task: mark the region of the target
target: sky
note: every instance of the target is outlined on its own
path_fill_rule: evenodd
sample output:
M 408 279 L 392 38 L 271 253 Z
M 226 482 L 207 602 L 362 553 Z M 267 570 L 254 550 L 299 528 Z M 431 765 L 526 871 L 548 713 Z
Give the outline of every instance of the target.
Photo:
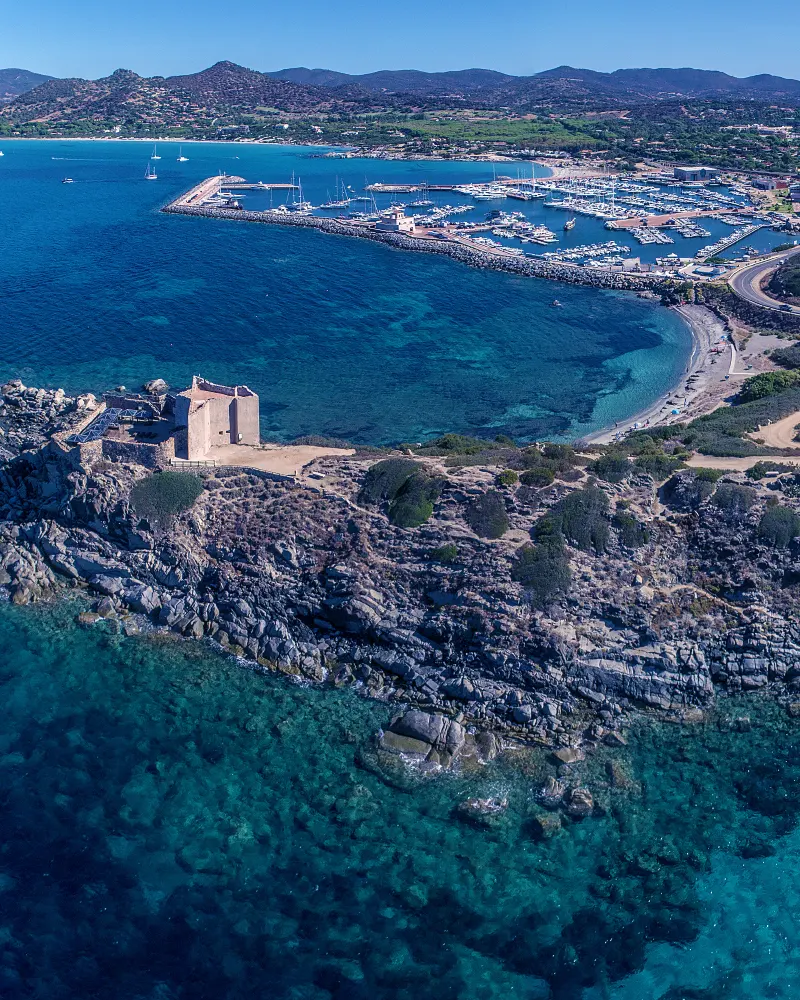
M 15 67 L 56 76 L 101 77 L 120 67 L 148 76 L 195 72 L 223 58 L 262 71 L 298 66 L 321 67 L 352 73 L 409 68 L 437 70 L 483 67 L 523 75 L 565 64 L 604 71 L 629 67 L 686 67 L 717 69 L 739 76 L 766 72 L 800 79 L 800 0 L 773 0 L 762 7 L 749 0 L 672 0 L 666 3 L 626 0 L 526 0 L 501 6 L 475 0 L 406 0 L 401 4 L 366 5 L 360 0 L 305 0 L 279 4 L 266 0 L 242 0 L 228 6 L 213 0 L 160 0 L 151 3 L 98 0 L 0 0 L 0 68 Z

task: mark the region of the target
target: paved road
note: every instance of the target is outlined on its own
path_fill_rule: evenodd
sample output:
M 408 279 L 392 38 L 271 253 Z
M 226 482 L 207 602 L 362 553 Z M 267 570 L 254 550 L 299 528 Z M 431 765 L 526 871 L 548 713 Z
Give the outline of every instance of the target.
M 758 262 L 735 271 L 729 276 L 728 281 L 735 293 L 741 298 L 758 306 L 781 311 L 781 304 L 764 293 L 760 288 L 761 281 L 783 261 L 800 253 L 800 246 L 773 256 L 767 261 Z M 800 307 L 792 306 L 790 311 L 796 315 L 800 315 Z

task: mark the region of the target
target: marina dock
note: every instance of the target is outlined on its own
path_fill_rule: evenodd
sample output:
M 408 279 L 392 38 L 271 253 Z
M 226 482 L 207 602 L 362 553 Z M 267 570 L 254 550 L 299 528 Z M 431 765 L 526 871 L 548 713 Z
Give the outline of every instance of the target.
M 411 219 L 401 220 L 412 224 L 407 228 L 390 229 L 387 221 L 382 229 L 380 222 L 342 217 L 332 218 L 314 216 L 307 212 L 292 212 L 284 208 L 259 211 L 246 210 L 239 206 L 220 202 L 220 192 L 231 188 L 231 178 L 216 176 L 203 181 L 162 209 L 167 214 L 196 216 L 215 219 L 309 228 L 336 235 L 369 239 L 400 249 L 430 252 L 448 256 L 469 265 L 486 269 L 502 270 L 520 275 L 613 289 L 640 291 L 657 287 L 665 276 L 596 267 L 586 267 L 575 261 L 536 259 L 515 248 L 506 247 L 487 238 L 473 237 L 473 233 L 485 232 L 489 227 L 484 223 L 465 229 L 446 223 L 435 228 L 414 225 Z M 247 184 L 242 178 L 236 178 L 232 183 Z

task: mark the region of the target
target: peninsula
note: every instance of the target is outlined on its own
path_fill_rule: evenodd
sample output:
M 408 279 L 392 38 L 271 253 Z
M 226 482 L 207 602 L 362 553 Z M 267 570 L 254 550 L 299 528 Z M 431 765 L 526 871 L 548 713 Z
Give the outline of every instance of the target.
M 796 666 L 800 652 L 794 570 L 800 528 L 799 479 L 787 457 L 799 447 L 784 438 L 782 451 L 747 435 L 768 413 L 800 415 L 800 394 L 794 375 L 764 399 L 756 377 L 741 400 L 691 424 L 637 432 L 607 447 L 481 441 L 453 434 L 405 451 L 327 447 L 324 442 L 262 447 L 257 431 L 258 398 L 246 387 L 225 387 L 196 377 L 188 388 L 173 390 L 157 379 L 135 394 L 121 388 L 99 399 L 10 383 L 2 387 L 3 468 L 0 472 L 0 584 L 18 605 L 72 590 L 95 601 L 79 618 L 87 628 L 102 619 L 129 633 L 160 627 L 210 642 L 267 670 L 321 684 L 352 684 L 407 711 L 380 746 L 376 767 L 393 769 L 398 752 L 443 768 L 465 754 L 494 755 L 503 740 L 548 745 L 570 762 L 601 741 L 620 743 L 625 726 L 642 709 L 671 718 L 698 719 L 723 693 L 764 689 L 796 711 Z M 693 449 L 721 449 L 727 439 L 729 450 L 757 455 L 756 474 L 686 467 Z

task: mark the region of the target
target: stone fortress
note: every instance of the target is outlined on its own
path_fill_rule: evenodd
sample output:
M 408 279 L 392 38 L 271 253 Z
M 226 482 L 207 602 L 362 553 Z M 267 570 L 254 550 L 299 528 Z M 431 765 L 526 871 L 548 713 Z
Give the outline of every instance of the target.
M 58 443 L 79 464 L 100 460 L 134 463 L 151 468 L 192 463 L 204 465 L 245 464 L 243 452 L 260 448 L 259 396 L 245 385 L 224 386 L 194 375 L 191 385 L 183 391 L 171 392 L 163 379 L 147 383 L 143 393 L 128 392 L 123 386 L 105 394 L 101 403 L 70 433 L 60 436 Z

